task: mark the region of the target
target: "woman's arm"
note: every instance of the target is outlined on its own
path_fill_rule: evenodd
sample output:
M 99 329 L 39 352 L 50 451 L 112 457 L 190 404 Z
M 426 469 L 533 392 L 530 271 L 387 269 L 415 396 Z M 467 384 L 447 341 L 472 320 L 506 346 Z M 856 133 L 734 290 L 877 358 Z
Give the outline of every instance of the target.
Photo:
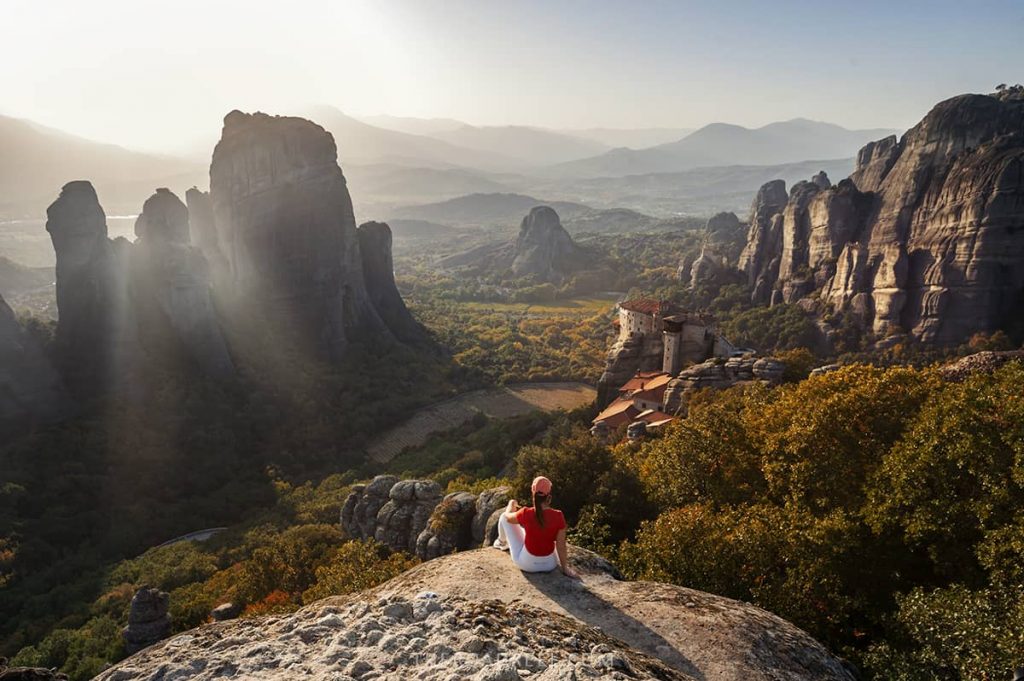
M 566 529 L 562 528 L 558 533 L 556 539 L 556 549 L 560 566 L 563 574 L 571 578 L 578 579 L 579 575 L 575 571 L 568 563 L 568 557 L 566 535 Z
M 515 499 L 510 500 L 506 508 L 506 512 L 502 515 L 510 524 L 520 524 L 516 515 L 520 507 Z

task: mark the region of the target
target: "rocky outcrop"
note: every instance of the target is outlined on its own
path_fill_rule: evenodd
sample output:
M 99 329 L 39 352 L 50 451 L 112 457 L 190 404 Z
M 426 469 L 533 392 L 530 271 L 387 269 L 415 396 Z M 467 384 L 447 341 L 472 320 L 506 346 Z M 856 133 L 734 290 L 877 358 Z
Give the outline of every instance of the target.
M 359 226 L 357 233 L 362 262 L 362 268 L 365 285 L 374 307 L 386 325 L 397 338 L 404 342 L 418 342 L 423 340 L 425 336 L 424 329 L 413 317 L 406 306 L 395 283 L 392 253 L 392 235 L 390 227 L 386 223 L 376 222 L 368 222 Z
M 512 272 L 516 277 L 533 276 L 542 281 L 557 281 L 569 273 L 582 267 L 584 254 L 561 224 L 559 217 L 553 209 L 547 206 L 539 206 L 532 209 L 521 223 L 519 235 L 515 244 L 515 255 L 511 265 Z
M 753 298 L 755 302 L 766 303 L 770 300 L 772 286 L 777 278 L 782 246 L 781 231 L 781 213 L 788 200 L 784 180 L 774 180 L 763 185 L 759 190 L 752 204 L 748 230 L 747 242 L 739 258 L 738 268 L 747 274 L 748 283 L 753 289 Z
M 128 622 L 122 633 L 127 653 L 132 654 L 168 637 L 171 630 L 171 620 L 168 611 L 169 594 L 147 586 L 138 590 L 131 601 Z
M 434 509 L 423 531 L 419 534 L 416 544 L 416 555 L 425 561 L 469 547 L 472 543 L 472 525 L 476 510 L 477 495 L 466 492 L 455 492 L 445 496 Z
M 354 485 L 341 509 L 341 526 L 348 536 L 355 539 L 371 539 L 375 537 L 377 526 L 377 515 L 390 498 L 389 494 L 391 489 L 399 480 L 398 476 L 386 475 L 375 476 L 371 482 L 365 485 Z
M 443 496 L 440 486 L 432 480 L 400 480 L 394 476 L 376 476 L 368 485 L 354 485 L 342 508 L 341 527 L 349 537 L 360 539 L 375 539 L 396 551 L 405 551 L 427 560 L 459 550 L 480 546 L 490 535 L 488 526 L 493 514 L 507 504 L 510 492 L 509 487 L 498 487 L 476 494 L 457 492 Z
M 210 171 L 211 197 L 219 246 L 227 259 L 231 302 L 247 310 L 257 305 L 272 333 L 287 333 L 291 339 L 320 356 L 334 360 L 341 359 L 350 340 L 382 340 L 391 335 L 375 309 L 367 291 L 352 205 L 333 137 L 320 126 L 305 119 L 233 111 L 226 116 L 221 139 L 215 149 Z
M 61 379 L 38 343 L 20 325 L 14 312 L 0 296 L 0 434 L 12 430 L 24 430 L 36 424 L 57 421 L 70 413 L 72 404 Z
M 662 371 L 664 358 L 664 342 L 661 334 L 643 334 L 617 338 L 607 354 L 605 368 L 598 382 L 597 404 L 601 409 L 615 399 L 618 389 L 638 372 Z
M 126 281 L 129 243 L 122 238 L 113 243 L 108 237 L 105 214 L 91 184 L 85 181 L 75 181 L 64 185 L 58 198 L 47 210 L 46 229 L 50 234 L 56 257 L 56 296 L 59 313 L 55 343 L 55 351 L 58 367 L 71 386 L 78 390 L 87 390 L 109 378 L 111 362 L 120 361 L 126 354 L 126 348 L 131 345 L 134 326 L 130 321 Z
M 140 339 L 152 347 L 162 345 L 169 336 L 175 337 L 188 356 L 208 375 L 223 378 L 233 375 L 234 369 L 211 298 L 208 265 L 202 253 L 190 245 L 190 216 L 185 204 L 166 188 L 161 188 L 146 201 L 135 225 L 137 239 L 131 251 L 132 270 L 130 281 L 130 290 L 135 303 Z
M 237 618 L 241 614 L 242 610 L 241 604 L 230 602 L 219 604 L 210 611 L 210 617 L 215 621 L 224 621 Z
M 979 373 L 988 374 L 992 373 L 1008 362 L 1017 361 L 1024 363 L 1024 350 L 1012 350 L 1010 351 L 984 351 L 967 356 L 943 366 L 939 370 L 941 376 L 947 381 L 960 382 L 971 376 Z
M 741 262 L 757 302 L 806 302 L 806 309 L 848 312 L 875 339 L 904 332 L 925 343 L 955 344 L 975 333 L 1004 329 L 1024 334 L 1018 319 L 1024 296 L 1024 101 L 1014 93 L 1010 96 L 963 95 L 940 103 L 899 141 L 893 136 L 865 146 L 858 155 L 856 169 L 849 179 L 831 187 L 824 178 L 794 186 L 784 207 L 778 207 L 779 182 L 764 186 L 753 206 L 750 232 Z
M 699 256 L 692 264 L 689 280 L 691 289 L 696 289 L 717 283 L 728 269 L 728 265 L 721 256 L 705 247 L 701 251 Z
M 783 362 L 770 358 L 756 358 L 752 356 L 745 356 L 726 359 L 711 359 L 683 370 L 667 385 L 663 399 L 663 410 L 667 413 L 675 415 L 685 415 L 687 403 L 690 395 L 697 390 L 707 388 L 723 389 L 747 382 L 759 381 L 769 385 L 776 385 L 782 382 L 785 366 Z
M 13 667 L 9 666 L 9 660 L 5 657 L 0 657 L 0 681 L 67 681 L 69 677 L 66 674 L 50 669 L 35 667 Z
M 719 679 L 723 681 L 764 681 L 782 679 L 853 681 L 849 670 L 810 636 L 793 625 L 752 605 L 681 587 L 653 582 L 620 582 L 606 560 L 570 546 L 570 561 L 583 576 L 582 583 L 555 573 L 526 574 L 516 569 L 505 552 L 488 549 L 458 553 L 425 563 L 370 591 L 319 601 L 288 615 L 213 624 L 185 633 L 124 660 L 97 677 L 102 681 L 186 677 L 198 680 L 220 678 L 225 674 L 251 679 L 315 678 L 458 679 L 490 680 L 530 678 L 545 681 L 576 679 Z
M 226 257 L 221 249 L 214 219 L 213 207 L 209 193 L 194 187 L 186 191 L 186 200 L 191 242 L 203 255 L 206 259 L 209 269 L 214 276 L 226 276 L 229 271 Z M 215 281 L 215 285 L 227 286 L 229 281 Z

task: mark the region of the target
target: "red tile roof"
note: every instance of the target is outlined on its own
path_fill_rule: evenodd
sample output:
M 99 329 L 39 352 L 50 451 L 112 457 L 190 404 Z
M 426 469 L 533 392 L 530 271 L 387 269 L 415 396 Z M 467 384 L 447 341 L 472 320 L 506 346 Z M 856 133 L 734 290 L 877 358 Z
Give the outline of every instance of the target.
M 663 384 L 667 384 L 671 377 L 670 375 L 662 372 L 638 372 L 619 389 L 620 394 L 629 393 L 638 390 L 658 385 L 662 380 L 664 376 Z
M 673 420 L 675 417 L 660 411 L 651 409 L 640 413 L 633 420 L 642 420 L 649 424 L 661 423 Z
M 599 421 L 604 421 L 609 429 L 614 429 L 622 425 L 632 422 L 640 412 L 633 404 L 631 399 L 625 398 L 620 398 L 614 401 L 599 414 L 595 418 L 592 423 L 596 424 Z

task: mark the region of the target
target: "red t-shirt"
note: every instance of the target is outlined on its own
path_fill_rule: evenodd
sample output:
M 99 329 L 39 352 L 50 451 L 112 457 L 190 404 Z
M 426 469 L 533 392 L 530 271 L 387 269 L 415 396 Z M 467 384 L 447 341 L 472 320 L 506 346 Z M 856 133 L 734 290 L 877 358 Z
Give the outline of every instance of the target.
M 525 548 L 533 555 L 539 557 L 550 555 L 555 549 L 555 541 L 559 530 L 566 528 L 566 523 L 562 512 L 554 509 L 544 509 L 544 525 L 539 525 L 533 507 L 524 507 L 515 513 L 517 521 L 523 526 L 525 533 Z

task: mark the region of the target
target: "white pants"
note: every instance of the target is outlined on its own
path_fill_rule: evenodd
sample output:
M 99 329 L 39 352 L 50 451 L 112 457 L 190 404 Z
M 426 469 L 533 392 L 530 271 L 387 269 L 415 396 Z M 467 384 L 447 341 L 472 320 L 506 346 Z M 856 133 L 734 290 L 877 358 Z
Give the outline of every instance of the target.
M 559 566 L 555 550 L 549 555 L 539 557 L 532 554 L 525 548 L 525 530 L 521 525 L 510 523 L 503 514 L 498 521 L 498 534 L 499 540 L 504 540 L 508 545 L 511 558 L 515 565 L 525 572 L 546 572 L 554 570 Z

